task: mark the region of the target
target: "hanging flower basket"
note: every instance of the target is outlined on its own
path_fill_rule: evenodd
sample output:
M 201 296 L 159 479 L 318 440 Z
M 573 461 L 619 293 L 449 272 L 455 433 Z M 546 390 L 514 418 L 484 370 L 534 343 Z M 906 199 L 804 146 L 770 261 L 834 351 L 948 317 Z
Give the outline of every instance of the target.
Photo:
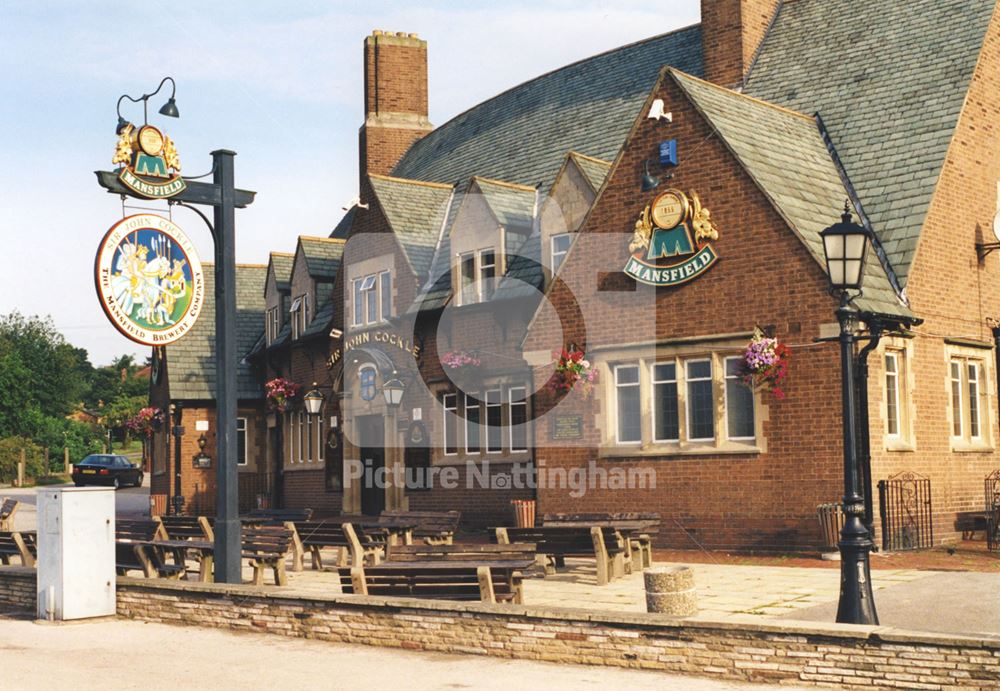
M 451 381 L 464 390 L 469 389 L 480 377 L 481 360 L 476 354 L 461 350 L 444 352 L 440 358 L 443 369 Z
M 790 349 L 775 338 L 767 337 L 758 329 L 749 343 L 744 353 L 741 369 L 741 380 L 756 391 L 770 392 L 776 399 L 784 399 L 786 395 L 780 386 L 787 374 L 789 361 L 791 353 Z
M 271 380 L 265 383 L 265 388 L 267 405 L 269 410 L 284 413 L 299 395 L 299 385 L 284 378 L 279 377 Z
M 164 414 L 161 408 L 151 406 L 142 408 L 134 415 L 125 421 L 125 427 L 131 432 L 137 435 L 141 435 L 147 438 L 151 437 L 155 432 L 161 428 L 164 418 Z
M 597 371 L 585 357 L 585 353 L 578 349 L 565 349 L 553 352 L 555 363 L 555 370 L 547 385 L 551 393 L 562 394 L 568 393 L 578 386 L 586 397 L 590 394 L 597 377 Z

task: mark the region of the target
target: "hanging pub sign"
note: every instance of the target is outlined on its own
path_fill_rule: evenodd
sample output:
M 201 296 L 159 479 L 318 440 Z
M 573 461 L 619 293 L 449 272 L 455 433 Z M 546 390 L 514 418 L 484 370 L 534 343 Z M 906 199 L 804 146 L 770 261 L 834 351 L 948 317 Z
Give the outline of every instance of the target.
M 112 164 L 121 164 L 118 179 L 127 187 L 140 196 L 151 199 L 161 199 L 175 196 L 186 188 L 186 183 L 180 174 L 181 166 L 176 148 L 171 139 L 154 126 L 146 124 L 136 129 L 133 124 L 127 123 L 121 128 Z
M 192 242 L 182 230 L 169 219 L 155 214 L 139 214 L 126 217 L 112 226 L 105 235 L 98 249 L 95 261 L 95 282 L 100 303 L 112 324 L 127 338 L 146 346 L 162 346 L 176 341 L 188 332 L 197 320 L 204 304 L 205 283 L 201 264 Z
M 657 196 L 651 204 L 646 206 L 636 223 L 633 236 L 629 244 L 630 257 L 623 271 L 637 281 L 648 285 L 669 286 L 681 284 L 700 276 L 719 259 L 710 241 L 718 239 L 718 231 L 710 217 L 710 211 L 702 205 L 696 192 L 691 191 L 689 196 L 676 189 L 668 189 Z

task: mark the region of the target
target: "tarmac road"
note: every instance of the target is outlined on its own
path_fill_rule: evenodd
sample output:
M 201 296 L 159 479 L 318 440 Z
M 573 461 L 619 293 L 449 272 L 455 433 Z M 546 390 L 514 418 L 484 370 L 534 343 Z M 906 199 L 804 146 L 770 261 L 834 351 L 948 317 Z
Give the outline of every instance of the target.
M 16 488 L 0 488 L 0 497 L 11 497 L 22 503 L 14 517 L 15 528 L 21 530 L 36 530 L 36 493 L 52 487 L 68 487 L 72 484 L 20 489 Z M 149 516 L 149 478 L 146 474 L 143 487 L 132 487 L 119 489 L 115 494 L 116 504 L 116 515 L 121 516 Z
M 405 689 L 410 690 L 451 689 L 480 689 L 502 691 L 535 689 L 584 691 L 678 689 L 689 691 L 759 689 L 758 685 L 691 678 L 657 672 L 498 659 L 487 657 L 416 652 L 244 633 L 116 620 L 62 624 L 45 624 L 0 618 L 0 664 L 5 689 L 140 689 L 144 691 L 187 689 Z

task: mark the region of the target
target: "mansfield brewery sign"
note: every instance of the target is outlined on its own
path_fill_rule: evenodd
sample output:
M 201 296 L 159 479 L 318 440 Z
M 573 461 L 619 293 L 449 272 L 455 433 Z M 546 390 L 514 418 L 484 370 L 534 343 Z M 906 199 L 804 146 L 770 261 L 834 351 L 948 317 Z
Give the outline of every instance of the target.
M 139 214 L 125 217 L 110 228 L 100 244 L 95 261 L 95 279 L 98 296 L 103 309 L 114 326 L 129 339 L 145 345 L 162 346 L 177 340 L 189 331 L 197 319 L 204 304 L 205 285 L 201 264 L 192 242 L 182 230 L 170 220 L 157 214 Z
M 718 239 L 718 231 L 711 219 L 709 210 L 701 205 L 697 192 L 691 191 L 689 196 L 676 189 L 668 189 L 657 196 L 651 204 L 646 206 L 636 223 L 629 250 L 632 254 L 623 270 L 635 280 L 649 285 L 670 286 L 686 282 L 702 274 L 719 258 L 709 241 Z
M 162 199 L 174 196 L 186 188 L 186 184 L 180 174 L 181 167 L 178 154 L 174 143 L 156 127 L 146 124 L 137 129 L 132 123 L 127 123 L 121 129 L 112 163 L 121 165 L 118 178 L 125 186 L 142 197 L 153 199 Z

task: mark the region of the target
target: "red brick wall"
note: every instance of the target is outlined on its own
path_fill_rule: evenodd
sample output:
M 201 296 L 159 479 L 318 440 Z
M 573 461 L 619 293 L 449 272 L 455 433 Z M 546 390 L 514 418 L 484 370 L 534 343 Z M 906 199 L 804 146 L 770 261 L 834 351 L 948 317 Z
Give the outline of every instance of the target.
M 833 322 L 835 303 L 828 293 L 822 269 L 668 76 L 656 92 L 675 115 L 669 134 L 677 139 L 681 161 L 669 186 L 698 192 L 719 228 L 720 238 L 713 243 L 721 259 L 709 272 L 674 289 L 637 286 L 636 292 L 596 292 L 595 265 L 624 267 L 628 254 L 626 235 L 612 260 L 573 248 L 560 274 L 584 306 L 585 324 L 561 337 L 591 346 L 629 342 L 632 323 L 655 311 L 655 341 L 752 331 L 755 325 L 774 325 L 776 337 L 793 346 L 793 359 L 783 401 L 764 396 L 766 453 L 596 459 L 601 433 L 590 426 L 580 447 L 536 450 L 536 458 L 550 468 L 584 467 L 593 458 L 601 468 L 649 468 L 657 471 L 657 489 L 593 490 L 576 500 L 563 490 L 539 490 L 539 512 L 623 510 L 659 511 L 664 517 L 663 543 L 681 547 L 784 549 L 817 545 L 820 537 L 815 516 L 816 504 L 837 500 L 842 492 L 842 470 L 839 362 L 836 344 L 813 344 L 821 325 Z M 580 232 L 630 233 L 644 206 L 655 196 L 639 192 L 644 160 L 653 157 L 664 132 L 656 122 L 640 119 L 609 180 Z M 547 350 L 560 344 L 556 312 L 541 313 L 531 329 L 525 351 Z M 603 388 L 598 384 L 598 396 L 575 404 L 586 420 L 594 420 Z M 565 314 L 570 302 L 569 290 L 557 287 L 549 295 L 550 302 Z M 839 210 L 830 209 L 831 222 Z
M 734 86 L 741 83 L 779 5 L 779 0 L 701 0 L 702 41 L 705 75 L 706 79 L 725 86 Z

